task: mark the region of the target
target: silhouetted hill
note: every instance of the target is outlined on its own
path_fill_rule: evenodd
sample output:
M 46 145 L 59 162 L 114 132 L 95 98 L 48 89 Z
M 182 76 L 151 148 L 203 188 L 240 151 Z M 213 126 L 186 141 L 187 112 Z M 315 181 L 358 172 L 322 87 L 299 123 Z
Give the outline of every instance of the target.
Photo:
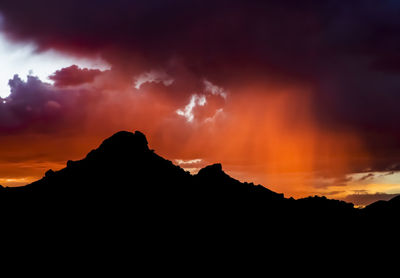
M 200 186 L 205 190 L 212 192 L 218 192 L 228 194 L 236 193 L 238 194 L 246 192 L 255 192 L 262 193 L 270 198 L 282 199 L 284 194 L 278 194 L 260 185 L 255 185 L 252 183 L 242 183 L 223 172 L 221 163 L 207 166 L 199 171 L 197 175 L 194 176 L 196 183 Z
M 107 139 L 96 149 L 91 151 L 84 159 L 77 161 L 67 161 L 67 167 L 59 171 L 48 170 L 42 179 L 26 186 L 17 188 L 5 188 L 3 193 L 12 192 L 31 192 L 37 194 L 65 194 L 82 195 L 119 194 L 144 195 L 149 194 L 166 196 L 170 195 L 171 198 L 194 196 L 204 196 L 237 195 L 254 192 L 263 193 L 270 198 L 282 199 L 284 195 L 275 193 L 262 186 L 237 181 L 224 173 L 220 164 L 211 165 L 201 169 L 197 175 L 192 175 L 171 162 L 159 156 L 149 149 L 147 140 L 144 134 L 138 131 L 134 133 L 121 131 Z
M 79 194 L 87 195 L 118 194 L 135 194 L 137 195 L 151 193 L 164 194 L 165 191 L 172 192 L 172 191 L 181 192 L 189 181 L 191 176 L 179 167 L 174 165 L 169 161 L 162 158 L 149 149 L 146 137 L 138 131 L 134 133 L 126 132 L 120 132 L 105 140 L 98 149 L 93 150 L 83 159 L 79 161 L 68 161 L 66 168 L 56 172 L 48 171 L 43 179 L 26 186 L 24 190 L 47 193 L 51 192 Z M 172 187 L 164 186 L 166 184 Z
M 373 219 L 375 221 L 385 222 L 389 225 L 392 221 L 393 222 L 397 223 L 396 219 L 397 219 L 400 213 L 400 196 L 397 196 L 388 201 L 381 200 L 369 205 L 363 209 L 363 213 L 368 216 L 369 219 Z
M 143 210 L 154 215 L 184 215 L 229 218 L 257 219 L 303 221 L 310 223 L 322 223 L 354 222 L 379 215 L 395 215 L 400 209 L 400 196 L 386 202 L 378 202 L 369 206 L 362 211 L 357 209 L 351 204 L 336 200 L 330 200 L 324 197 L 310 197 L 297 200 L 284 198 L 283 194 L 276 193 L 262 186 L 251 183 L 243 183 L 231 177 L 224 172 L 221 164 L 210 165 L 200 170 L 197 175 L 192 175 L 149 149 L 147 140 L 144 134 L 138 131 L 134 133 L 121 131 L 108 138 L 96 149 L 91 151 L 84 159 L 77 161 L 68 161 L 66 167 L 59 171 L 48 170 L 42 179 L 23 187 L 13 188 L 0 188 L 0 204 L 16 204 L 32 208 L 50 203 L 59 207 L 73 210 L 83 206 L 111 210 L 119 208 L 125 213 L 131 209 Z

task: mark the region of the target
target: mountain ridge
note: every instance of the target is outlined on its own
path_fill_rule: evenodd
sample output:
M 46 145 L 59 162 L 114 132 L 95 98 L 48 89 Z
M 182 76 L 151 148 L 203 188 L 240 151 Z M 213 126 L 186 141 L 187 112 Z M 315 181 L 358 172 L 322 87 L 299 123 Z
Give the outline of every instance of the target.
M 336 219 L 361 218 L 366 215 L 374 217 L 394 214 L 400 211 L 400 197 L 388 202 L 377 202 L 363 209 L 355 209 L 352 203 L 316 196 L 299 199 L 285 198 L 283 194 L 274 192 L 263 186 L 236 180 L 224 172 L 221 164 L 212 164 L 201 169 L 197 174 L 193 175 L 159 155 L 149 148 L 146 136 L 140 131 L 131 132 L 125 131 L 120 131 L 103 141 L 99 147 L 89 152 L 83 159 L 75 161 L 68 160 L 66 167 L 58 171 L 48 170 L 41 179 L 25 186 L 16 188 L 0 187 L 0 199 L 3 204 L 16 199 L 23 195 L 30 202 L 30 195 L 34 196 L 40 200 L 79 200 L 91 202 L 95 200 L 102 200 L 106 202 L 108 197 L 129 204 L 133 198 L 136 203 L 153 203 L 157 206 L 170 207 L 182 204 L 193 209 L 204 208 L 205 204 L 211 204 L 215 207 L 228 207 L 234 210 L 239 207 L 243 210 L 258 214 L 265 213 L 279 218 L 292 217 L 300 217 L 310 219 L 318 219 L 322 216 Z

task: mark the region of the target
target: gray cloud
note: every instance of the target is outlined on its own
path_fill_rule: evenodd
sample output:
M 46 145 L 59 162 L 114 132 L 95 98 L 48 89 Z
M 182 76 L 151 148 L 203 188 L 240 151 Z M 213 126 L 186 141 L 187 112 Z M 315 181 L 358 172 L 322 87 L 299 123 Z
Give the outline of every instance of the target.
M 7 98 L 0 100 L 0 133 L 5 134 L 12 134 L 20 132 L 50 132 L 61 129 L 66 130 L 71 127 L 77 127 L 83 120 L 87 112 L 83 107 L 87 103 L 96 101 L 97 95 L 90 91 L 81 89 L 60 89 L 50 84 L 43 82 L 36 77 L 32 76 L 27 76 L 27 81 L 23 81 L 17 74 L 10 81 L 11 94 Z

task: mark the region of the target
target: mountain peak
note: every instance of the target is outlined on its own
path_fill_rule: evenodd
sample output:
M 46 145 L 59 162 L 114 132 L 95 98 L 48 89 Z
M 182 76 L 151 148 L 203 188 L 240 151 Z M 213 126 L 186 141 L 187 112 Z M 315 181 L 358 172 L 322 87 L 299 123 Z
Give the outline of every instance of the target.
M 198 173 L 198 175 L 202 176 L 203 175 L 214 175 L 224 173 L 222 169 L 222 165 L 220 163 L 216 163 L 216 164 L 209 165 L 201 169 Z
M 110 149 L 115 150 L 121 150 L 125 151 L 130 150 L 143 151 L 147 151 L 149 150 L 148 146 L 148 142 L 145 135 L 139 131 L 135 131 L 134 133 L 126 131 L 121 131 L 116 133 L 107 139 L 100 145 L 99 149 L 106 150 Z

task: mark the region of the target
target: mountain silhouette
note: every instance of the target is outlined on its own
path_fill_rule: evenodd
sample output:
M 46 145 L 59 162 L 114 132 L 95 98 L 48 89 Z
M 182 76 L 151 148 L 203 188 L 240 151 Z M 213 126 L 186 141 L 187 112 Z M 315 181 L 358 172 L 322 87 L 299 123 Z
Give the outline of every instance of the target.
M 242 219 L 268 219 L 268 221 L 281 221 L 289 219 L 295 221 L 306 221 L 310 224 L 321 223 L 351 223 L 366 222 L 366 219 L 381 219 L 395 216 L 400 210 L 400 196 L 387 202 L 379 201 L 362 210 L 354 208 L 353 204 L 316 196 L 296 200 L 270 190 L 263 186 L 236 180 L 225 173 L 221 164 L 209 165 L 193 175 L 158 155 L 148 147 L 148 142 L 145 135 L 139 131 L 133 132 L 121 131 L 107 139 L 96 149 L 89 152 L 86 157 L 78 161 L 68 161 L 65 168 L 58 171 L 48 170 L 42 179 L 22 187 L 0 187 L 0 200 L 2 205 L 18 206 L 25 208 L 45 207 L 49 205 L 67 210 L 77 210 L 88 207 L 106 210 L 117 210 L 125 213 L 133 209 L 141 211 L 146 208 L 146 213 L 158 216 L 162 215 L 210 217 L 216 220 L 242 217 Z
M 230 268 L 237 265 L 251 269 L 255 263 L 264 269 L 265 261 L 272 265 L 295 262 L 351 262 L 357 252 L 368 254 L 372 239 L 388 239 L 391 231 L 393 240 L 397 239 L 397 214 L 399 210 L 399 197 L 387 202 L 379 202 L 361 210 L 346 202 L 315 196 L 296 200 L 270 190 L 263 186 L 238 181 L 225 173 L 221 164 L 209 165 L 193 175 L 158 155 L 149 148 L 146 137 L 140 131 L 132 132 L 121 131 L 105 140 L 98 148 L 89 152 L 85 158 L 77 161 L 68 161 L 66 167 L 58 171 L 48 170 L 42 179 L 22 187 L 12 188 L 0 188 L 0 202 L 2 230 L 6 232 L 2 242 L 11 244 L 17 252 L 33 244 L 31 257 L 38 257 L 39 251 L 49 248 L 48 254 L 56 261 L 60 261 L 59 253 L 66 257 L 79 257 L 86 264 L 90 257 L 96 263 L 95 268 L 114 260 L 146 271 L 156 268 L 163 270 L 175 266 L 178 270 L 187 265 L 191 272 L 210 267 L 204 260 L 214 262 L 212 270 L 226 260 Z M 66 268 L 70 267 L 69 260 L 65 259 Z M 266 271 L 272 270 L 268 264 Z M 381 240 L 376 240 L 378 247 Z
M 171 195 L 170 197 L 197 195 L 232 195 L 255 192 L 262 193 L 270 198 L 283 199 L 283 194 L 277 194 L 260 185 L 239 182 L 223 172 L 221 164 L 214 164 L 201 169 L 197 175 L 192 175 L 170 161 L 158 156 L 154 151 L 149 149 L 147 140 L 144 134 L 138 131 L 134 133 L 121 131 L 107 139 L 96 149 L 91 151 L 84 159 L 77 161 L 67 161 L 67 167 L 59 171 L 48 170 L 42 179 L 22 187 L 3 188 L 3 194 L 10 192 L 29 192 L 37 194 L 101 194 L 138 194 Z

